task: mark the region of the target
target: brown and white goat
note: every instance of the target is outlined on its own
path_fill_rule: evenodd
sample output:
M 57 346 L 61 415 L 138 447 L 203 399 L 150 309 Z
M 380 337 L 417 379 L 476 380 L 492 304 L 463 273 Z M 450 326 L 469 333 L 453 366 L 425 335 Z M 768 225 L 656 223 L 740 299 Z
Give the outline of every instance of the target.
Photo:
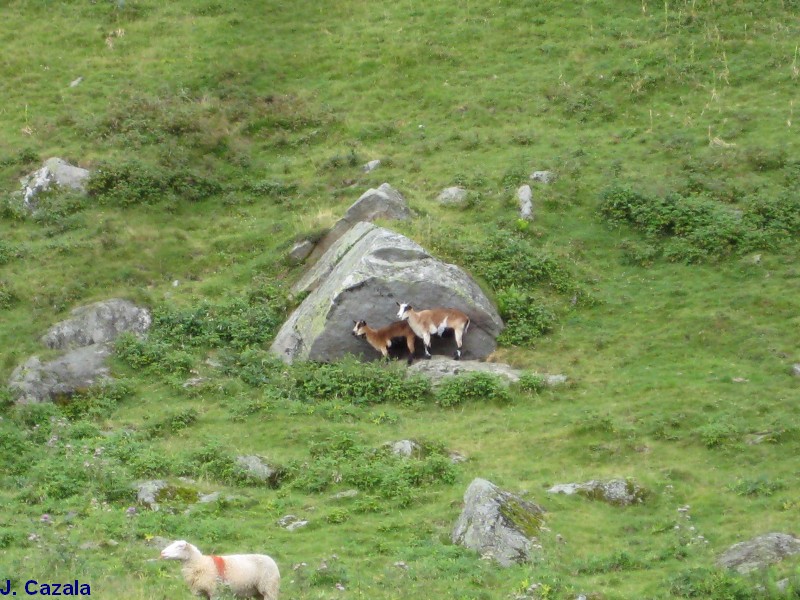
M 470 318 L 459 310 L 448 308 L 440 308 L 416 311 L 408 304 L 398 302 L 399 309 L 397 317 L 404 321 L 407 321 L 415 334 L 423 339 L 425 350 L 425 358 L 430 358 L 431 335 L 435 334 L 441 337 L 446 330 L 451 328 L 454 332 L 457 348 L 454 355 L 454 360 L 459 360 L 461 356 L 462 340 L 470 324 Z
M 377 330 L 372 328 L 367 325 L 366 321 L 362 320 L 358 321 L 354 321 L 355 326 L 351 332 L 357 337 L 365 338 L 370 345 L 381 353 L 384 359 L 389 357 L 389 349 L 400 340 L 405 339 L 409 354 L 408 361 L 410 365 L 413 361 L 415 349 L 415 334 L 413 330 L 406 321 L 398 321 Z

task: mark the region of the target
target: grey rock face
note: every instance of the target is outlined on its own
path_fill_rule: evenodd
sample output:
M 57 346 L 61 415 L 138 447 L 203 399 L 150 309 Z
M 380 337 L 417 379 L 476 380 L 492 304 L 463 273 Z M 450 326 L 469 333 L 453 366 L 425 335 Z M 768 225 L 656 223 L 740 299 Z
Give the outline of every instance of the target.
M 73 166 L 60 158 L 55 157 L 47 160 L 42 168 L 22 180 L 24 195 L 24 206 L 32 211 L 35 207 L 35 198 L 40 192 L 48 190 L 51 185 L 56 185 L 69 188 L 81 192 L 85 192 L 86 182 L 90 174 L 88 170 Z
M 555 173 L 548 171 L 536 171 L 531 174 L 530 179 L 538 182 L 548 184 L 554 181 L 556 177 Z
M 42 343 L 49 348 L 58 349 L 65 349 L 112 341 L 122 332 L 141 334 L 147 333 L 152 322 L 151 314 L 147 309 L 141 308 L 128 301 L 119 299 L 111 299 L 74 309 L 70 318 L 55 325 L 41 338 Z
M 597 481 L 593 480 L 583 483 L 558 484 L 549 489 L 547 493 L 559 493 L 569 495 L 577 494 L 592 499 L 601 500 L 616 506 L 626 506 L 643 502 L 647 495 L 646 491 L 631 480 L 616 479 L 607 481 Z
M 316 246 L 308 258 L 310 262 L 316 261 L 344 235 L 359 222 L 372 222 L 377 219 L 394 220 L 408 220 L 412 216 L 405 199 L 399 192 L 387 183 L 384 183 L 376 189 L 369 189 L 355 202 L 348 209 L 345 214 Z
M 770 565 L 779 562 L 785 558 L 800 553 L 800 539 L 788 534 L 780 533 L 768 533 L 733 545 L 720 556 L 717 561 L 718 566 L 734 570 L 742 574 L 765 568 Z
M 503 567 L 528 562 L 536 551 L 541 549 L 536 537 L 542 525 L 544 509 L 515 495 L 502 490 L 487 480 L 477 478 L 471 483 L 464 496 L 464 508 L 456 523 L 451 536 L 453 542 L 491 557 Z
M 408 302 L 417 308 L 447 307 L 463 311 L 471 318 L 471 325 L 464 337 L 463 350 L 466 355 L 475 358 L 485 357 L 496 348 L 495 339 L 504 326 L 494 306 L 471 278 L 459 268 L 435 259 L 416 243 L 397 233 L 365 223 L 360 223 L 330 249 L 307 274 L 296 287 L 313 290 L 282 327 L 270 349 L 288 363 L 296 359 L 324 361 L 336 360 L 350 354 L 366 359 L 378 358 L 380 354 L 364 341 L 351 335 L 354 320 L 366 320 L 369 325 L 378 328 L 396 320 L 397 302 Z M 452 354 L 455 344 L 453 338 L 434 339 L 433 353 Z
M 522 185 L 517 191 L 517 195 L 519 206 L 519 210 L 520 218 L 531 221 L 533 217 L 532 191 L 529 185 Z
M 97 383 L 109 379 L 109 370 L 105 362 L 112 352 L 106 344 L 95 344 L 73 350 L 50 362 L 43 363 L 35 355 L 14 370 L 9 381 L 9 387 L 19 404 L 39 403 L 73 395 L 76 391 L 88 388 Z
M 266 483 L 273 487 L 277 486 L 280 475 L 280 470 L 266 463 L 261 457 L 254 455 L 245 455 L 236 457 L 236 465 L 249 477 L 258 481 Z
M 466 202 L 468 195 L 468 191 L 461 187 L 456 186 L 452 187 L 445 188 L 437 197 L 437 200 L 440 204 L 448 206 L 463 206 Z
M 523 372 L 504 363 L 493 363 L 470 360 L 455 361 L 441 356 L 435 356 L 430 360 L 416 362 L 408 368 L 410 373 L 423 375 L 431 380 L 432 385 L 436 386 L 449 377 L 457 375 L 478 372 L 490 374 L 510 383 L 518 381 Z M 568 379 L 563 375 L 542 375 L 547 386 L 552 387 L 565 384 Z M 465 337 L 469 335 L 469 330 Z

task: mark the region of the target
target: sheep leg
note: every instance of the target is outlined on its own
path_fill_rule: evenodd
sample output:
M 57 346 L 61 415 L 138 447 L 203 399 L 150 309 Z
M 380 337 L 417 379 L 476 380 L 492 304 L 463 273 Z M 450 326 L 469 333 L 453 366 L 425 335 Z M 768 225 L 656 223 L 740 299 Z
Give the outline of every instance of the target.
M 424 333 L 423 340 L 425 352 L 425 358 L 430 360 L 431 356 L 430 350 L 431 346 L 430 333 L 426 332 Z
M 457 328 L 454 330 L 457 347 L 454 357 L 455 360 L 460 360 L 461 356 L 462 338 L 464 330 L 461 328 Z

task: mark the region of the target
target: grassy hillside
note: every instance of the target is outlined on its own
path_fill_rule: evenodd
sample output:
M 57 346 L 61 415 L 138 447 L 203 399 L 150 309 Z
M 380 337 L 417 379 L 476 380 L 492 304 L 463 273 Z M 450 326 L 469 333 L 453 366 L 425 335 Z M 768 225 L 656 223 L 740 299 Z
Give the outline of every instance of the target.
M 753 598 L 757 582 L 773 597 L 773 581 L 798 574 L 795 560 L 749 580 L 716 571 L 715 557 L 731 544 L 770 531 L 797 532 L 800 502 L 798 386 L 790 366 L 798 362 L 800 186 L 795 105 L 798 98 L 798 3 L 791 1 L 574 2 L 503 0 L 335 2 L 9 0 L 3 8 L 0 92 L 0 376 L 5 382 L 17 364 L 41 350 L 37 337 L 76 306 L 119 295 L 152 307 L 157 319 L 147 343 L 125 338 L 117 346 L 114 386 L 92 390 L 68 405 L 14 408 L 4 392 L 0 437 L 0 580 L 86 580 L 97 598 L 189 598 L 176 564 L 156 562 L 151 537 L 186 538 L 208 552 L 265 551 L 279 561 L 285 598 L 512 598 L 537 581 L 545 584 L 542 598 Z M 508 325 L 496 358 L 528 370 L 569 375 L 568 389 L 496 391 L 485 381 L 434 394 L 421 382 L 401 382 L 402 365 L 281 366 L 265 350 L 292 305 L 285 292 L 302 271 L 283 260 L 294 240 L 325 229 L 365 190 L 386 181 L 401 191 L 419 216 L 395 227 L 436 255 L 468 269 L 497 301 Z M 548 510 L 541 561 L 503 570 L 448 542 L 465 487 L 480 476 L 541 504 Z M 17 180 L 54 155 L 94 170 L 88 198 L 51 192 L 32 216 L 20 208 Z M 627 509 L 544 493 L 554 483 L 629 476 L 652 491 L 645 504 Z M 180 487 L 158 512 L 126 513 L 135 502 L 132 481 L 164 477 Z M 286 469 L 279 489 L 256 484 L 234 469 L 235 454 L 262 454 Z M 535 169 L 558 173 L 554 184 L 533 184 L 536 218 L 532 225 L 517 221 L 515 191 Z M 403 438 L 426 440 L 434 450 L 425 458 L 403 464 L 369 449 Z M 447 209 L 434 201 L 440 190 L 453 184 L 471 190 L 469 206 Z M 230 498 L 185 512 L 196 489 Z M 290 533 L 274 523 L 288 513 L 309 519 L 310 526 Z M 444 460 L 447 448 L 470 458 L 456 467 Z M 366 175 L 360 165 L 377 157 L 383 165 Z M 333 493 L 358 488 L 356 498 L 333 500 Z M 472 390 L 480 399 L 453 403 Z

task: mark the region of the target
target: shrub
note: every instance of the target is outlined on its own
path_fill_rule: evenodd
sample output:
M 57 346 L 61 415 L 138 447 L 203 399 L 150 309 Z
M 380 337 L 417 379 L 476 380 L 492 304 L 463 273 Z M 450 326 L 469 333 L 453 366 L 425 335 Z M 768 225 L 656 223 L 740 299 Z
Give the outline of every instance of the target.
M 141 204 L 155 204 L 169 198 L 198 201 L 220 194 L 223 190 L 221 184 L 197 173 L 175 172 L 162 167 L 149 165 L 134 160 L 125 163 L 115 164 L 104 163 L 99 165 L 89 178 L 87 188 L 89 195 L 96 198 L 101 203 L 126 207 Z
M 75 393 L 69 398 L 64 400 L 61 404 L 61 410 L 64 415 L 73 420 L 85 417 L 96 419 L 109 417 L 116 409 L 118 404 L 133 395 L 133 388 L 126 380 L 115 380 L 95 385 L 86 390 Z
M 322 398 L 328 401 L 337 401 L 360 405 L 369 405 L 389 402 L 408 405 L 422 401 L 430 395 L 430 382 L 422 376 L 406 377 L 405 370 L 396 368 L 396 365 L 377 362 L 369 363 L 362 363 L 352 360 L 329 364 L 299 363 L 294 366 L 291 392 L 292 398 L 303 402 L 316 403 Z
M 514 287 L 498 294 L 498 303 L 501 315 L 506 323 L 506 327 L 498 338 L 498 342 L 504 345 L 515 345 L 520 346 L 529 344 L 536 338 L 552 330 L 556 320 L 555 315 L 536 300 L 531 293 L 521 291 Z
M 350 486 L 366 492 L 371 492 L 392 500 L 403 506 L 408 505 L 415 497 L 417 488 L 444 483 L 452 483 L 455 479 L 456 468 L 441 445 L 425 444 L 419 456 L 403 457 L 393 454 L 389 448 L 383 447 L 377 449 L 363 444 L 351 433 L 340 433 L 311 444 L 310 460 L 293 463 L 287 467 L 286 474 L 291 486 L 297 489 L 313 493 L 321 492 L 334 485 Z
M 705 600 L 751 600 L 754 595 L 753 584 L 729 572 L 705 567 L 699 567 L 682 572 L 669 581 L 669 592 L 675 596 L 687 598 L 701 598 Z
M 728 444 L 735 440 L 739 434 L 738 428 L 726 421 L 713 422 L 697 428 L 696 432 L 699 436 L 703 444 L 708 448 L 714 448 L 723 446 Z
M 521 390 L 531 393 L 539 393 L 547 388 L 547 383 L 544 377 L 540 375 L 532 373 L 523 373 L 518 381 L 518 385 Z
M 693 263 L 739 254 L 761 248 L 772 248 L 795 237 L 800 230 L 800 201 L 795 194 L 785 193 L 775 199 L 757 196 L 746 199 L 740 211 L 701 194 L 695 195 L 668 194 L 663 197 L 651 196 L 619 183 L 604 189 L 600 196 L 600 214 L 610 223 L 616 225 L 626 223 L 641 231 L 651 239 L 662 244 L 664 257 L 671 261 Z M 626 242 L 626 259 L 640 265 L 650 262 L 660 253 L 657 248 Z
M 494 401 L 506 403 L 511 399 L 507 388 L 502 385 L 498 377 L 485 373 L 471 373 L 463 375 L 459 375 L 446 379 L 436 390 L 436 399 L 440 406 L 445 407 L 455 406 L 466 402 L 477 401 L 490 402 Z
M 5 310 L 10 308 L 19 302 L 19 298 L 17 294 L 10 284 L 5 281 L 0 279 L 0 310 Z

